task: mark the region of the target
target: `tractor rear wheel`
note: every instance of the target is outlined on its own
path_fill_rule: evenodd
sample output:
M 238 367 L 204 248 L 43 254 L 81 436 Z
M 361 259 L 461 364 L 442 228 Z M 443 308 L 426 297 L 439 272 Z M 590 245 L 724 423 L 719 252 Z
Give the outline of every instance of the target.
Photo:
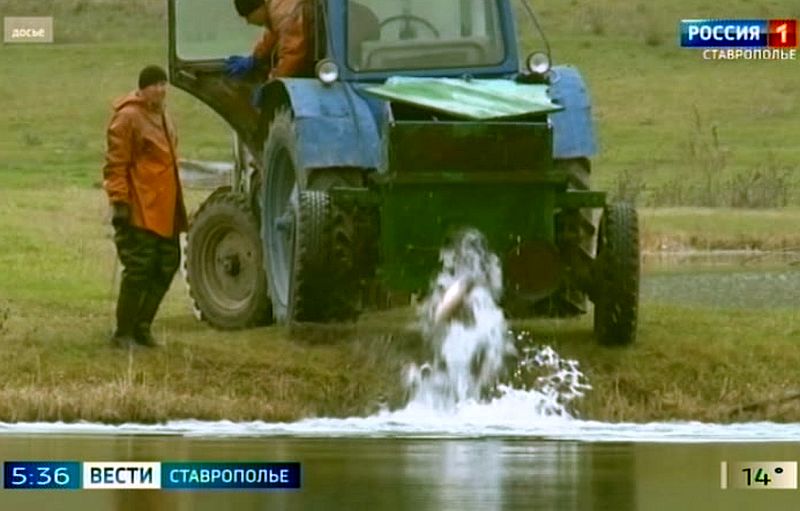
M 193 218 L 187 237 L 185 260 L 186 282 L 195 309 L 200 312 L 200 317 L 214 327 L 225 330 L 245 328 L 269 323 L 271 316 L 270 306 L 262 260 L 261 244 L 257 222 L 251 211 L 246 197 L 226 190 L 221 190 L 212 194 L 203 204 Z
M 618 203 L 606 207 L 601 220 L 595 267 L 595 288 L 593 292 L 594 310 L 594 330 L 597 341 L 604 345 L 627 345 L 635 342 L 637 325 L 640 271 L 638 219 L 635 207 L 626 203 Z

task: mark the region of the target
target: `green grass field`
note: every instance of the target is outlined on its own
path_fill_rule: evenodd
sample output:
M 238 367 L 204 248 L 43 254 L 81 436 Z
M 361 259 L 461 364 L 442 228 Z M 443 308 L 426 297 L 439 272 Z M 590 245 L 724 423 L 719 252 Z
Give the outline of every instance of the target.
M 305 416 L 364 414 L 384 403 L 397 404 L 403 401 L 401 366 L 416 353 L 418 340 L 404 329 L 409 315 L 403 311 L 365 318 L 359 325 L 299 336 L 279 327 L 223 334 L 193 320 L 182 285 L 177 278 L 154 327 L 168 344 L 163 350 L 123 352 L 106 345 L 112 325 L 114 254 L 105 198 L 99 186 L 110 101 L 135 87 L 136 72 L 145 64 L 166 62 L 163 2 L 86 0 L 42 1 L 0 0 L 0 15 L 54 15 L 57 45 L 0 46 L 0 95 L 5 109 L 0 121 L 0 350 L 5 377 L 0 385 L 0 420 L 50 420 L 159 421 L 173 418 L 290 420 Z M 709 195 L 732 193 L 736 176 L 762 172 L 785 190 L 790 208 L 760 210 L 692 208 L 648 209 L 641 211 L 644 249 L 727 248 L 787 249 L 800 246 L 797 171 L 800 161 L 800 79 L 796 62 L 706 62 L 696 52 L 676 48 L 678 19 L 708 17 L 800 17 L 796 2 L 735 2 L 722 8 L 707 0 L 652 4 L 604 0 L 541 6 L 540 14 L 558 62 L 573 63 L 584 72 L 594 99 L 601 149 L 594 166 L 595 183 L 616 193 L 637 194 L 642 204 L 696 205 Z M 759 311 L 706 309 L 673 304 L 643 303 L 639 344 L 624 350 L 601 349 L 590 341 L 590 320 L 525 322 L 536 342 L 551 342 L 566 355 L 580 359 L 595 389 L 580 406 L 585 417 L 614 420 L 692 419 L 729 421 L 752 418 L 800 420 L 798 407 L 757 407 L 747 416 L 735 407 L 795 389 L 790 378 L 799 362 L 795 348 L 800 336 L 800 318 L 795 310 Z M 230 153 L 228 128 L 213 112 L 189 96 L 173 88 L 168 101 L 180 131 L 183 158 L 225 160 Z M 207 192 L 191 191 L 189 204 L 195 208 Z M 622 175 L 629 179 L 628 191 L 620 190 Z
M 720 205 L 731 201 L 722 196 L 744 186 L 734 176 L 771 176 L 772 185 L 788 189 L 788 203 L 799 204 L 796 188 L 800 154 L 800 74 L 796 72 L 797 62 L 734 62 L 704 61 L 697 51 L 678 48 L 678 23 L 681 18 L 724 17 L 800 17 L 800 7 L 788 0 L 732 3 L 723 8 L 711 0 L 649 3 L 608 0 L 593 2 L 575 0 L 556 6 L 544 2 L 538 7 L 542 25 L 550 40 L 556 62 L 573 64 L 583 71 L 592 93 L 600 145 L 594 168 L 596 185 L 617 191 L 620 180 L 641 190 L 641 202 L 659 205 Z M 145 63 L 166 63 L 165 3 L 157 0 L 139 0 L 117 4 L 103 0 L 76 0 L 31 2 L 4 0 L 0 6 L 0 15 L 52 15 L 55 19 L 57 45 L 2 45 L 0 93 L 13 107 L 10 114 L 0 118 L 0 171 L 15 171 L 20 182 L 61 181 L 84 183 L 97 179 L 110 100 L 135 87 L 135 75 Z M 183 157 L 225 159 L 229 154 L 227 129 L 212 111 L 176 89 L 169 99 L 180 129 Z M 525 48 L 542 47 L 537 38 L 527 34 Z M 688 184 L 704 193 L 675 189 Z M 705 192 L 709 178 L 715 185 Z M 754 186 L 766 186 L 764 178 Z
M 640 225 L 642 232 L 642 248 L 647 251 L 714 250 L 743 250 L 798 251 L 800 247 L 800 232 L 796 227 L 800 221 L 800 210 L 796 208 L 761 210 L 721 208 L 685 208 L 648 208 L 640 211 Z

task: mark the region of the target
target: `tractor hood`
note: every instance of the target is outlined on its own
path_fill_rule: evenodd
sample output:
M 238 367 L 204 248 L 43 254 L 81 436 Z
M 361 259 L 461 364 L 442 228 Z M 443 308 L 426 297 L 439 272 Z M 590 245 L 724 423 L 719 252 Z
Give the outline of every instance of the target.
M 366 92 L 386 100 L 402 102 L 467 119 L 484 120 L 558 111 L 563 108 L 550 99 L 547 85 L 533 84 L 521 84 L 510 80 L 494 79 L 470 79 L 391 77 L 383 85 L 364 88 Z

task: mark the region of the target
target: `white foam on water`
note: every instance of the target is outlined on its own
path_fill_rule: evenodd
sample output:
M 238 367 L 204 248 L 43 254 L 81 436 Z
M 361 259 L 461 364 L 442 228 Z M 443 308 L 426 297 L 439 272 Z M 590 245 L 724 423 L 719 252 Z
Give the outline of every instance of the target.
M 517 396 L 512 395 L 499 402 L 477 406 L 465 405 L 454 415 L 435 415 L 428 410 L 416 410 L 412 407 L 400 412 L 384 412 L 368 418 L 326 419 L 309 419 L 291 423 L 246 422 L 242 423 L 183 420 L 151 425 L 141 424 L 110 425 L 93 423 L 0 423 L 0 435 L 115 436 L 173 436 L 207 438 L 314 437 L 349 438 L 469 438 L 538 439 L 592 442 L 702 443 L 723 442 L 735 443 L 784 442 L 796 442 L 800 440 L 800 424 L 783 424 L 767 422 L 728 424 L 715 424 L 695 422 L 623 423 L 606 423 L 553 417 L 542 420 L 532 420 L 527 412 L 521 413 Z

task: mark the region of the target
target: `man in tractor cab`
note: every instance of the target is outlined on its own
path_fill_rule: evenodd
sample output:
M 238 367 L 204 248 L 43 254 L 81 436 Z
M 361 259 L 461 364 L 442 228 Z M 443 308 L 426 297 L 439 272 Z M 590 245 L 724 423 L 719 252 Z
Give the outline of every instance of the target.
M 225 60 L 225 75 L 234 78 L 239 78 L 259 68 L 268 67 L 274 51 L 275 55 L 274 66 L 269 70 L 268 78 L 299 76 L 309 76 L 313 75 L 314 57 L 314 35 L 319 27 L 314 26 L 315 17 L 313 0 L 235 0 L 236 11 L 251 24 L 266 27 L 263 37 L 259 40 L 250 56 L 232 56 Z M 381 34 L 379 20 L 371 10 L 360 3 L 349 0 L 348 5 L 348 21 L 349 39 L 348 58 L 351 63 L 361 62 L 360 43 L 367 40 L 379 40 Z
M 247 56 L 232 56 L 225 60 L 225 72 L 229 77 L 238 78 L 250 73 L 261 67 L 269 68 L 268 79 L 295 76 L 309 76 L 313 74 L 314 58 L 314 0 L 235 0 L 235 7 L 239 15 L 246 19 L 247 23 L 265 27 L 265 31 L 261 39 L 257 42 L 251 55 Z M 272 58 L 274 66 L 269 65 Z

